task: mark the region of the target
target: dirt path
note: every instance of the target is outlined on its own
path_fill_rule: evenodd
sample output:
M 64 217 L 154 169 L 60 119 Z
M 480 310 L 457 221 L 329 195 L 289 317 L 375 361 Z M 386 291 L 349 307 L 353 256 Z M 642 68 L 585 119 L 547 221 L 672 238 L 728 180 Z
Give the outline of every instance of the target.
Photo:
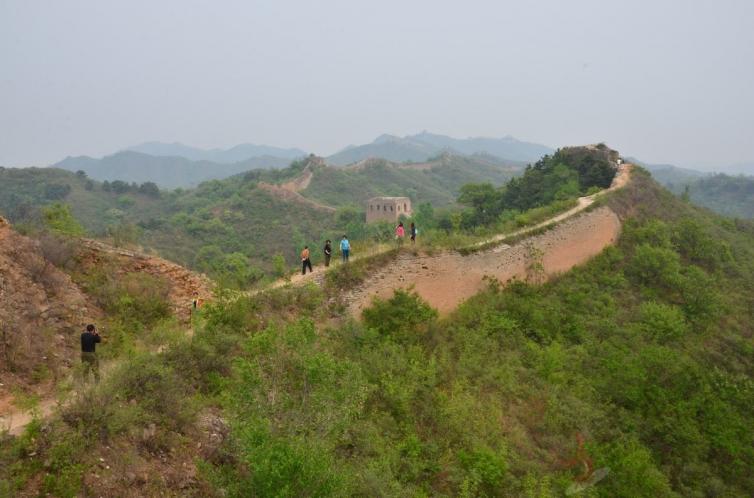
M 57 400 L 48 398 L 40 401 L 33 410 L 26 410 L 12 406 L 10 399 L 0 400 L 0 433 L 7 430 L 10 435 L 17 436 L 21 434 L 26 426 L 31 422 L 35 415 L 39 418 L 46 418 L 51 414 L 57 405 Z
M 621 164 L 609 188 L 591 195 L 578 198 L 576 206 L 566 211 L 533 226 L 528 227 L 509 233 L 497 235 L 475 245 L 480 246 L 504 240 L 508 238 L 513 237 L 531 232 L 555 223 L 558 223 L 571 217 L 583 211 L 597 200 L 601 196 L 608 192 L 621 188 L 626 185 L 630 178 L 632 164 Z
M 482 251 L 466 256 L 453 252 L 447 252 L 431 256 L 416 256 L 406 253 L 402 254 L 392 263 L 379 269 L 346 298 L 348 310 L 353 316 L 359 316 L 364 308 L 369 306 L 375 297 L 383 299 L 389 298 L 395 290 L 412 287 L 424 299 L 442 314 L 450 313 L 460 304 L 486 287 L 485 277 L 492 277 L 503 283 L 513 278 L 524 279 L 533 272 L 526 268 L 535 263 L 542 264 L 541 277 L 545 278 L 567 271 L 591 258 L 616 241 L 621 227 L 618 217 L 607 206 L 598 209 L 567 220 L 541 235 L 534 236 L 513 246 L 503 244 L 489 251 Z M 540 252 L 539 258 L 533 248 Z
M 279 185 L 284 189 L 294 192 L 300 192 L 306 189 L 309 185 L 313 177 L 313 172 L 310 167 L 307 166 L 302 172 L 302 174 L 292 180 Z
M 399 256 L 398 261 L 406 261 L 406 268 L 395 269 L 392 265 L 378 269 L 372 279 L 387 280 L 385 286 L 389 289 L 403 288 L 406 280 L 417 274 L 416 266 L 421 269 L 454 267 L 463 261 L 466 271 L 449 278 L 459 278 L 455 282 L 455 286 L 468 291 L 457 291 L 469 297 L 481 289 L 479 275 L 491 275 L 486 266 L 474 267 L 478 257 L 464 256 L 454 252 L 447 252 L 440 256 L 414 256 L 406 253 Z M 511 232 L 499 234 L 474 245 L 478 247 L 495 244 L 509 238 L 524 235 L 554 224 L 562 223 L 575 217 L 592 205 L 603 194 L 624 187 L 630 179 L 632 164 L 621 164 L 609 188 L 597 193 L 579 198 L 576 206 L 540 223 Z M 578 241 L 574 240 L 570 246 L 573 250 L 576 262 L 570 266 L 555 262 L 552 255 L 546 257 L 549 267 L 562 272 L 598 253 L 607 245 L 613 243 L 619 233 L 620 225 L 616 228 L 612 222 L 606 223 L 604 216 L 592 229 L 604 232 L 605 237 L 600 237 L 600 233 L 583 233 L 583 240 Z M 287 279 L 280 279 L 269 287 L 276 288 L 288 285 L 301 285 L 307 282 L 312 282 L 318 285 L 323 284 L 325 271 L 322 267 L 317 267 L 314 272 L 306 275 L 296 274 Z M 384 244 L 367 254 L 352 256 L 352 260 L 360 259 L 378 254 L 394 247 L 388 244 Z M 350 303 L 357 302 L 367 292 L 358 290 L 346 300 Z M 361 309 L 371 301 L 370 296 L 365 303 L 349 306 L 354 314 L 358 315 Z M 503 281 L 514 276 L 521 276 L 516 271 L 507 276 L 503 275 L 495 277 Z M 388 296 L 390 292 L 379 292 L 379 284 L 371 295 Z M 426 286 L 425 294 L 430 295 L 434 286 L 430 282 Z M 499 252 L 504 248 L 497 247 L 482 253 Z M 591 243 L 601 247 L 599 251 L 587 246 Z M 398 273 L 394 278 L 388 280 L 388 273 Z M 578 258 L 579 253 L 591 254 L 585 258 Z M 433 298 L 431 302 L 442 302 L 443 299 Z M 559 256 L 558 261 L 564 261 L 566 256 Z M 458 301 L 448 297 L 454 303 L 457 307 Z M 576 228 L 568 224 L 567 230 Z M 333 267 L 339 263 L 334 258 Z M 549 254 L 554 254 L 548 245 Z M 561 254 L 564 249 L 560 249 L 556 254 Z M 252 293 L 264 292 L 262 289 Z M 432 277 L 442 278 L 437 274 Z M 412 280 L 418 287 L 418 283 Z
M 622 164 L 609 189 L 578 199 L 577 206 L 538 224 L 511 233 L 501 234 L 479 243 L 479 247 L 524 234 L 555 224 L 554 228 L 542 234 L 533 236 L 513 246 L 501 244 L 491 249 L 464 256 L 456 252 L 446 252 L 431 256 L 417 256 L 402 254 L 392 263 L 379 269 L 346 298 L 349 313 L 359 317 L 364 308 L 369 306 L 374 298 L 388 299 L 395 290 L 411 288 L 442 314 L 450 313 L 460 304 L 485 288 L 485 277 L 492 277 L 503 283 L 512 279 L 547 278 L 565 272 L 595 256 L 618 239 L 621 228 L 620 221 L 615 213 L 605 206 L 590 212 L 583 212 L 603 194 L 624 187 L 630 179 L 632 164 Z M 536 264 L 541 268 L 538 275 L 533 275 L 530 267 Z
M 311 168 L 308 165 L 299 176 L 287 182 L 278 185 L 264 182 L 260 182 L 258 186 L 270 193 L 287 201 L 299 203 L 321 211 L 331 212 L 335 212 L 336 208 L 326 205 L 303 196 L 299 193 L 306 189 L 311 182 L 314 174 Z

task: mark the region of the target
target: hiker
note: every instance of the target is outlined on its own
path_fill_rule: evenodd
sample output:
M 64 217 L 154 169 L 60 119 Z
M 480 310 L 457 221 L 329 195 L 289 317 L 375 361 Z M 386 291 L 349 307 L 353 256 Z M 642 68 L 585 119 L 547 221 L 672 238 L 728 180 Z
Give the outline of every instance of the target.
M 340 247 L 342 256 L 342 261 L 345 262 L 349 262 L 350 244 L 345 233 L 340 243 Z
M 305 247 L 301 253 L 302 267 L 302 274 L 304 275 L 306 274 L 306 270 L 308 267 L 310 274 L 313 270 L 310 259 L 310 252 L 308 246 Z
M 329 267 L 329 265 L 332 253 L 331 241 L 328 238 L 325 243 L 324 249 L 325 267 Z
M 99 383 L 100 378 L 99 369 L 99 364 L 96 352 L 96 344 L 101 342 L 101 338 L 94 325 L 89 323 L 86 327 L 85 332 L 81 334 L 81 357 L 84 373 L 84 381 L 88 381 L 89 373 L 92 372 L 96 383 Z
M 410 226 L 410 237 L 412 244 L 414 244 L 416 240 L 416 236 L 418 232 L 414 222 L 412 222 Z
M 405 232 L 404 227 L 402 222 L 399 222 L 399 223 L 395 230 L 395 234 L 398 245 L 401 246 L 403 243 Z

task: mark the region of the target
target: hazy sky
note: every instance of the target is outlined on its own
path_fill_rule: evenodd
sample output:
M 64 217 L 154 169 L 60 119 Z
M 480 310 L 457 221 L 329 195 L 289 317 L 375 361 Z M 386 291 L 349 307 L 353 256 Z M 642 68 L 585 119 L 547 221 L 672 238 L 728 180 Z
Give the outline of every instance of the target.
M 624 153 L 650 161 L 680 164 L 754 162 L 754 0 L 497 1 L 297 1 L 148 1 L 0 0 L 0 166 L 47 165 L 69 155 L 101 156 L 147 140 L 176 141 L 202 147 L 227 147 L 243 142 L 300 147 L 324 156 L 350 143 L 365 143 L 382 133 L 407 134 L 424 130 L 456 136 L 512 136 L 553 146 L 604 141 Z

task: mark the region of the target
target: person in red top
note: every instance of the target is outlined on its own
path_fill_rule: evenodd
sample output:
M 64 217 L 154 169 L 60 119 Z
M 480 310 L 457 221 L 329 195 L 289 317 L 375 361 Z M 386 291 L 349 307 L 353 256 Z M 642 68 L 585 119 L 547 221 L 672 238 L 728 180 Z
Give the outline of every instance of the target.
M 307 267 L 311 273 L 313 271 L 312 265 L 310 259 L 310 254 L 308 246 L 305 246 L 304 250 L 301 252 L 302 268 L 302 274 L 306 274 Z
M 402 245 L 404 239 L 405 233 L 404 227 L 402 222 L 399 222 L 399 223 L 395 230 L 395 234 L 398 245 Z

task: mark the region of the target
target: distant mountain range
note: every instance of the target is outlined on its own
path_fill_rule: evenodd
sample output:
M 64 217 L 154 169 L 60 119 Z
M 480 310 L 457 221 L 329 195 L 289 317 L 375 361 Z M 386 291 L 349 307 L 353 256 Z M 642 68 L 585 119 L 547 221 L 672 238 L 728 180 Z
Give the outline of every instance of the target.
M 238 145 L 228 149 L 222 149 L 218 148 L 206 150 L 185 145 L 180 143 L 147 142 L 142 144 L 130 147 L 125 150 L 156 156 L 182 157 L 194 161 L 209 161 L 222 164 L 231 164 L 257 157 L 272 157 L 288 159 L 295 159 L 308 155 L 305 151 L 295 148 L 282 148 L 264 145 L 259 145 L 247 143 Z
M 381 158 L 396 162 L 413 161 L 424 161 L 443 152 L 449 152 L 466 155 L 477 154 L 488 154 L 503 159 L 526 162 L 536 161 L 544 155 L 554 152 L 552 148 L 539 144 L 521 141 L 509 136 L 502 138 L 486 138 L 482 137 L 459 139 L 425 132 L 401 137 L 386 134 L 380 136 L 371 143 L 358 146 L 350 146 L 328 157 L 327 162 L 333 165 L 346 165 L 370 158 Z
M 202 149 L 178 143 L 146 142 L 99 159 L 86 156 L 69 157 L 51 166 L 71 171 L 83 170 L 91 178 L 102 181 L 119 180 L 138 183 L 153 182 L 164 188 L 191 187 L 211 179 L 221 179 L 253 169 L 275 169 L 288 166 L 292 161 L 307 155 L 302 149 L 273 147 L 265 145 L 243 144 L 227 149 Z M 545 154 L 553 153 L 553 149 L 543 145 L 520 141 L 510 136 L 502 138 L 474 138 L 460 139 L 424 132 L 403 137 L 382 135 L 369 144 L 348 147 L 326 158 L 328 165 L 344 166 L 373 158 L 383 159 L 397 163 L 410 162 L 422 162 L 445 153 L 469 156 L 489 156 L 498 160 L 523 163 L 536 161 Z
M 208 180 L 226 178 L 236 174 L 255 169 L 274 169 L 283 168 L 291 164 L 291 159 L 271 156 L 252 157 L 230 164 L 218 163 L 205 160 L 197 161 L 175 156 L 157 156 L 131 151 L 124 151 L 97 159 L 86 156 L 69 157 L 51 166 L 71 171 L 83 170 L 89 177 L 101 181 L 119 180 L 138 183 L 153 182 L 164 188 L 192 187 Z

